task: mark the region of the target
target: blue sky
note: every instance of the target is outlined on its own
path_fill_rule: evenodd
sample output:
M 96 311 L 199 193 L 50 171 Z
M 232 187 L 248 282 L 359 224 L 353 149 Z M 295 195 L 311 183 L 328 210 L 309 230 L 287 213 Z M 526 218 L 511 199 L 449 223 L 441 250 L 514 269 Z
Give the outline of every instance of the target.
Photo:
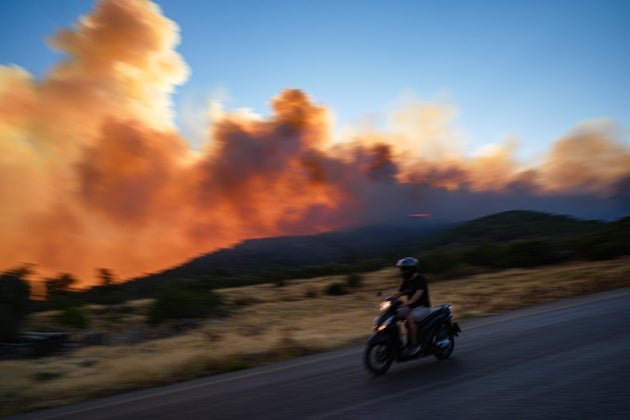
M 229 96 L 228 109 L 249 108 L 263 115 L 269 115 L 269 100 L 285 88 L 298 88 L 307 92 L 316 102 L 330 108 L 336 116 L 336 129 L 355 123 L 367 115 L 384 115 L 403 94 L 427 101 L 438 99 L 454 105 L 459 113 L 455 124 L 468 140 L 468 151 L 515 136 L 520 139 L 519 156 L 526 160 L 547 151 L 550 144 L 580 122 L 592 118 L 613 118 L 626 131 L 630 125 L 630 1 L 412 1 L 408 0 L 370 1 L 327 0 L 259 1 L 157 0 L 165 15 L 179 24 L 182 38 L 178 50 L 192 70 L 187 83 L 179 87 L 175 97 L 176 107 L 181 116 L 184 105 L 203 107 L 209 96 L 223 89 Z M 40 78 L 61 58 L 44 41 L 59 28 L 70 27 L 77 18 L 93 9 L 93 0 L 1 0 L 0 5 L 0 64 L 18 64 Z

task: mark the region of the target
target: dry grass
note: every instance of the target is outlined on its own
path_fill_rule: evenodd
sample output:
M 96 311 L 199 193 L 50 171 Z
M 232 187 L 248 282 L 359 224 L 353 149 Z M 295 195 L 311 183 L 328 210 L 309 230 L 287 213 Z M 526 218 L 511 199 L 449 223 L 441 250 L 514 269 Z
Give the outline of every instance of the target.
M 221 294 L 231 303 L 232 315 L 223 318 L 203 320 L 199 328 L 168 338 L 148 340 L 137 340 L 139 334 L 145 338 L 160 335 L 141 321 L 150 301 L 133 302 L 115 308 L 91 307 L 93 329 L 106 331 L 121 343 L 139 341 L 135 344 L 82 347 L 71 353 L 41 359 L 0 361 L 0 416 L 65 404 L 126 391 L 189 379 L 197 376 L 229 371 L 362 342 L 367 338 L 380 298 L 375 295 L 381 291 L 386 295 L 394 291 L 399 281 L 394 268 L 363 275 L 362 286 L 343 296 L 328 296 L 324 291 L 329 284 L 346 280 L 342 276 L 290 281 L 283 288 L 268 284 L 221 290 Z M 582 263 L 531 269 L 517 269 L 477 275 L 461 279 L 431 283 L 431 297 L 434 304 L 449 302 L 455 303 L 455 317 L 459 320 L 608 289 L 630 286 L 630 257 L 613 261 Z M 31 327 L 51 327 L 51 314 L 39 314 L 30 320 Z

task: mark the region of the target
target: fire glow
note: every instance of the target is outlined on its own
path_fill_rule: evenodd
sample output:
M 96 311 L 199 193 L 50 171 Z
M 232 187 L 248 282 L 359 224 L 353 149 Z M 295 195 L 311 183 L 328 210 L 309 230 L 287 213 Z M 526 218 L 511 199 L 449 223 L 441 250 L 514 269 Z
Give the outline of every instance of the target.
M 259 120 L 236 113 L 222 113 L 208 128 L 205 148 L 195 151 L 174 125 L 171 93 L 188 78 L 189 69 L 175 49 L 179 41 L 178 25 L 163 16 L 157 5 L 145 0 L 103 0 L 71 29 L 62 30 L 51 38 L 51 44 L 66 57 L 41 80 L 18 66 L 0 66 L 0 270 L 31 262 L 42 276 L 70 272 L 87 285 L 92 283 L 97 267 L 107 267 L 123 278 L 168 268 L 199 254 L 234 245 L 247 238 L 314 233 L 361 224 L 376 223 L 406 213 L 404 209 L 421 207 L 430 213 L 411 213 L 409 217 L 430 217 L 431 212 L 445 218 L 460 219 L 515 208 L 557 210 L 587 203 L 601 212 L 601 202 L 616 208 L 615 197 L 627 197 L 630 189 L 630 150 L 621 140 L 621 131 L 612 120 L 585 121 L 554 143 L 549 153 L 537 165 L 524 168 L 513 160 L 513 147 L 499 147 L 487 154 L 472 159 L 454 151 L 453 106 L 430 103 L 413 103 L 395 113 L 392 120 L 399 124 L 388 131 L 357 130 L 350 139 L 331 139 L 330 111 L 299 89 L 285 89 L 271 100 L 272 116 Z

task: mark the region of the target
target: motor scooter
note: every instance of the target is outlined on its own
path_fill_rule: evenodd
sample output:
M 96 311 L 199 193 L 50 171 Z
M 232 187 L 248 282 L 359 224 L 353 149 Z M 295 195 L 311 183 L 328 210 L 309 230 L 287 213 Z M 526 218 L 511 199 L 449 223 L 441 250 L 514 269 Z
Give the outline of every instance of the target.
M 402 304 L 401 300 L 390 297 L 381 303 L 379 316 L 375 319 L 373 328 L 374 333 L 367 343 L 364 353 L 364 363 L 368 371 L 375 375 L 381 375 L 387 372 L 394 361 L 401 362 L 412 360 L 431 355 L 440 360 L 450 358 L 455 346 L 455 338 L 462 331 L 458 324 L 452 320 L 452 304 L 447 304 L 431 307 L 428 315 L 423 319 L 416 321 L 418 338 L 418 342 L 421 346 L 420 351 L 415 354 L 409 354 L 405 350 L 405 343 L 411 343 L 409 336 L 401 333 L 401 327 L 398 321 L 402 321 L 398 315 L 398 310 Z

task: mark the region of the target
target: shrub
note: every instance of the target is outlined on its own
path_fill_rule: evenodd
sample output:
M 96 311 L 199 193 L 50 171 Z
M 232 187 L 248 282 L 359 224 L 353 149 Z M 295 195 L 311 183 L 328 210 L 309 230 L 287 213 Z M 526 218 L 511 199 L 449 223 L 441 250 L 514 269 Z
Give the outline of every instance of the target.
M 166 286 L 159 291 L 149 313 L 148 322 L 151 324 L 157 324 L 168 320 L 177 319 L 203 317 L 215 312 L 222 303 L 222 299 L 220 295 L 212 290 L 208 290 L 198 284 L 186 284 L 174 286 Z
M 343 295 L 348 293 L 347 286 L 345 283 L 337 282 L 328 285 L 326 289 L 326 293 L 329 295 Z
M 555 250 L 548 241 L 536 240 L 531 240 L 529 241 L 517 241 L 507 246 L 506 259 L 508 263 L 507 265 L 513 267 L 530 267 L 558 262 L 559 258 Z
M 89 326 L 89 320 L 84 311 L 82 307 L 78 306 L 70 306 L 60 311 L 55 317 L 55 321 L 64 326 L 68 327 L 81 328 L 85 328 Z
M 510 264 L 507 258 L 507 254 L 506 247 L 503 245 L 492 243 L 485 243 L 475 247 L 465 254 L 466 262 L 472 265 L 496 268 L 510 267 Z
M 98 363 L 99 363 L 99 360 L 95 359 L 87 359 L 80 362 L 80 366 L 83 367 L 88 368 L 94 366 Z
M 346 283 L 348 287 L 352 288 L 356 288 L 360 287 L 363 281 L 363 277 L 360 275 L 355 273 L 353 274 L 349 274 L 346 278 Z
M 40 371 L 32 375 L 32 380 L 40 382 L 53 380 L 63 376 L 63 373 L 59 372 L 47 371 Z
M 452 272 L 453 268 L 463 264 L 464 260 L 462 256 L 456 253 L 438 252 L 433 252 L 424 255 L 421 259 L 420 266 L 420 270 L 426 273 L 441 274 Z
M 305 295 L 303 295 L 307 298 L 315 298 L 318 296 L 318 292 L 316 288 L 312 287 L 310 287 L 305 291 Z

